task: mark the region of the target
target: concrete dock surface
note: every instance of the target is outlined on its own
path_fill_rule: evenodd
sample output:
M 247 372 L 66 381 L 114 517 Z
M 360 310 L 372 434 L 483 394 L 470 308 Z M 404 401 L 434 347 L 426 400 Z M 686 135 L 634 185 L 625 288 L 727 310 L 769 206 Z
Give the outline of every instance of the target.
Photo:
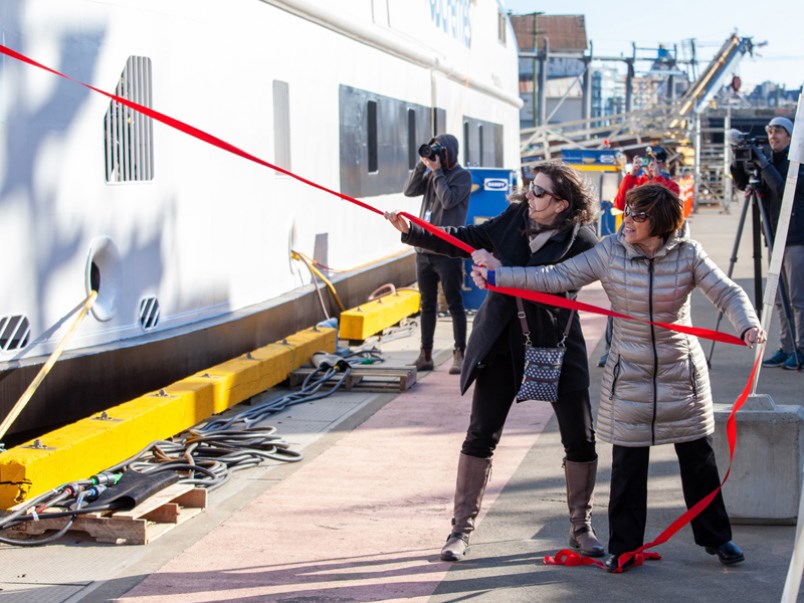
M 328 398 L 288 409 L 267 419 L 305 458 L 297 463 L 270 463 L 235 474 L 231 482 L 211 493 L 206 511 L 145 546 L 99 544 L 80 532 L 71 532 L 57 543 L 32 549 L 0 545 L 0 603 L 33 602 L 279 602 L 284 603 L 398 601 L 442 602 L 597 601 L 778 601 L 783 591 L 795 539 L 795 525 L 734 525 L 734 540 L 745 550 L 746 562 L 727 568 L 694 544 L 688 526 L 656 550 L 663 557 L 618 576 L 597 568 L 544 565 L 544 558 L 566 548 L 569 528 L 559 430 L 549 404 L 534 402 L 514 405 L 495 456 L 493 471 L 469 555 L 462 563 L 442 563 L 437 555 L 448 533 L 458 454 L 468 421 L 471 395 L 459 396 L 458 377 L 447 372 L 451 359 L 452 333 L 449 318 L 438 320 L 436 370 L 419 374 L 419 382 L 405 393 L 339 392 Z M 672 445 L 652 448 L 647 538 L 652 540 L 684 511 L 678 467 Z M 738 226 L 739 209 L 725 215 L 715 208 L 703 208 L 691 218 L 692 234 L 724 270 L 728 268 Z M 753 359 L 751 350 L 717 343 L 712 356 L 711 376 L 715 402 L 731 405 L 745 385 Z M 802 405 L 804 374 L 780 369 L 762 369 L 757 392 L 769 394 L 777 404 Z M 607 510 L 612 447 L 599 441 L 599 469 L 593 523 L 605 545 L 608 533 Z M 604 316 L 581 314 L 590 357 L 593 404 L 603 370 L 596 366 L 603 349 Z M 377 342 L 389 367 L 411 364 L 418 352 L 418 331 Z M 733 275 L 753 299 L 753 270 L 750 225 L 746 225 Z M 718 314 L 697 291 L 693 299 L 694 325 L 713 328 Z M 608 307 L 601 288 L 591 286 L 582 292 L 582 301 Z M 773 325 L 767 351 L 778 348 L 778 325 Z M 279 396 L 282 391 L 269 391 L 264 397 Z M 732 332 L 725 319 L 720 330 Z

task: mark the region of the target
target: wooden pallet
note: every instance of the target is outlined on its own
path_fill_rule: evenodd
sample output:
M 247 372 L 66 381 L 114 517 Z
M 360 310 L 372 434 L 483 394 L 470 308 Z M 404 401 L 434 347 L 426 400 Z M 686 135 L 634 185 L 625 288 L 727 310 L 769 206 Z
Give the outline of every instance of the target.
M 343 386 L 346 391 L 387 392 L 391 391 L 398 392 L 404 392 L 416 383 L 417 373 L 415 367 L 393 368 L 367 365 L 353 367 Z M 311 367 L 302 367 L 293 371 L 290 376 L 290 387 L 300 387 L 305 378 L 311 374 L 315 369 Z M 341 377 L 338 375 L 326 383 L 332 383 Z
M 128 511 L 94 513 L 80 516 L 70 525 L 70 530 L 86 532 L 98 542 L 120 544 L 147 544 L 182 523 L 202 512 L 207 506 L 207 490 L 190 485 L 180 484 L 173 484 L 144 501 L 136 507 Z M 26 522 L 7 531 L 10 537 L 39 536 L 48 531 L 62 529 L 69 518 L 52 518 Z

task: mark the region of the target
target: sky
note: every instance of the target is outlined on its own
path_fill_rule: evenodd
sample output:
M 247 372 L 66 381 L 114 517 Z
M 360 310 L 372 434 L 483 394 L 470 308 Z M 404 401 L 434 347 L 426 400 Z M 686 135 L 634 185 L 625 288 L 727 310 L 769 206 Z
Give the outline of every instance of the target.
M 741 37 L 751 37 L 755 45 L 766 42 L 765 46 L 755 48 L 753 59 L 749 54 L 743 58 L 736 71 L 743 83 L 742 91 L 750 92 L 754 85 L 767 81 L 782 84 L 788 89 L 798 89 L 804 82 L 804 0 L 666 0 L 662 2 L 583 0 L 501 0 L 506 9 L 517 15 L 539 12 L 552 15 L 585 14 L 587 37 L 593 42 L 593 55 L 632 56 L 632 41 L 639 48 L 657 48 L 660 43 L 671 49 L 677 44 L 680 53 L 683 41 L 694 37 L 699 60 L 708 61 L 734 32 Z M 701 62 L 699 71 L 707 64 Z

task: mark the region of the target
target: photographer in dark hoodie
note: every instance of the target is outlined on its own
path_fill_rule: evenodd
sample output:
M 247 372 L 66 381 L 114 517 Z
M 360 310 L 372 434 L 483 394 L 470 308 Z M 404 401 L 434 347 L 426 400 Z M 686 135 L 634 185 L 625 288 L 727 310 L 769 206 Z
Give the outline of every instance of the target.
M 459 143 L 456 137 L 450 134 L 440 134 L 420 149 L 421 160 L 413 170 L 404 189 L 404 195 L 410 197 L 424 195 L 419 217 L 435 226 L 463 226 L 466 220 L 472 183 L 471 174 L 458 164 Z M 432 370 L 434 366 L 432 358 L 433 341 L 436 323 L 438 298 L 438 282 L 441 281 L 453 325 L 454 349 L 450 374 L 460 374 L 466 343 L 467 322 L 462 297 L 461 287 L 463 279 L 463 259 L 449 257 L 416 247 L 417 255 L 417 278 L 421 295 L 421 352 L 415 363 L 417 370 Z
M 804 166 L 800 167 L 783 259 L 782 270 L 787 288 L 794 324 L 790 325 L 783 310 L 779 292 L 776 301 L 777 316 L 780 322 L 781 346 L 774 355 L 765 359 L 763 363 L 764 367 L 781 367 L 791 370 L 800 369 L 804 360 Z M 731 172 L 736 185 L 741 190 L 745 190 L 749 182 L 749 175 L 745 168 L 756 168 L 759 173 L 760 182 L 757 187 L 757 192 L 767 212 L 771 234 L 775 238 L 789 165 L 788 155 L 790 148 L 793 123 L 785 117 L 774 117 L 766 127 L 771 154 L 770 159 L 756 146 L 751 146 L 751 165 L 747 166 L 742 162 L 732 162 Z

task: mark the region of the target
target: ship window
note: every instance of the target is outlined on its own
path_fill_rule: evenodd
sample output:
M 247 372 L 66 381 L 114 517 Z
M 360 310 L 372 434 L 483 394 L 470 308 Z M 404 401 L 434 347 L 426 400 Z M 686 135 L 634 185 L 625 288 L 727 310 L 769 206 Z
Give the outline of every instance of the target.
M 289 86 L 287 82 L 275 80 L 273 82 L 273 115 L 274 137 L 274 161 L 276 165 L 287 170 L 291 170 L 290 106 L 289 97 Z
M 418 161 L 418 145 L 428 141 L 433 135 L 433 119 L 437 118 L 442 127 L 446 124 L 446 112 L 442 109 L 433 108 L 408 101 L 378 94 L 372 91 L 339 85 L 339 128 L 340 192 L 355 197 L 369 197 L 388 194 L 400 194 L 401 187 L 410 175 L 411 147 L 415 153 L 413 167 Z M 369 102 L 375 104 L 371 111 L 376 113 L 376 135 L 372 127 L 371 143 L 369 143 Z M 378 171 L 369 171 L 369 146 L 371 146 L 371 168 Z
M 484 142 L 483 133 L 484 135 L 483 125 L 478 125 L 478 154 L 479 160 L 478 165 L 485 165 L 484 148 Z
M 139 307 L 139 321 L 142 328 L 147 331 L 156 327 L 159 320 L 159 311 L 160 313 L 159 303 L 156 297 L 148 297 L 141 299 Z
M 498 40 L 501 44 L 506 45 L 507 40 L 506 35 L 506 15 L 502 12 L 498 12 Z
M 105 168 L 105 178 L 107 183 L 149 181 L 153 179 L 153 128 L 152 119 L 118 102 L 111 101 L 104 118 Z M 151 61 L 148 57 L 130 56 L 127 61 L 115 89 L 115 95 L 148 107 L 152 107 L 152 92 Z
M 416 113 L 414 109 L 408 109 L 407 113 L 408 121 L 407 125 L 408 131 L 408 168 L 412 171 L 416 166 L 418 154 L 417 152 L 418 146 L 417 146 L 416 123 Z
M 435 108 L 433 111 L 433 125 L 432 136 L 437 136 L 437 135 L 446 131 L 446 111 L 443 109 Z
M 465 121 L 463 125 L 463 136 L 464 140 L 463 142 L 464 156 L 463 163 L 465 167 L 470 167 L 470 160 L 471 156 L 470 151 L 470 125 L 468 121 Z
M 503 167 L 503 129 L 501 124 L 491 122 L 467 116 L 464 119 L 464 139 L 462 143 L 464 148 L 464 166 Z
M 377 117 L 377 101 L 369 100 L 367 104 L 367 121 L 368 173 L 378 173 L 378 140 Z
M 27 317 L 23 315 L 6 315 L 0 317 L 0 351 L 10 351 L 19 350 L 27 346 L 30 334 L 30 323 Z

